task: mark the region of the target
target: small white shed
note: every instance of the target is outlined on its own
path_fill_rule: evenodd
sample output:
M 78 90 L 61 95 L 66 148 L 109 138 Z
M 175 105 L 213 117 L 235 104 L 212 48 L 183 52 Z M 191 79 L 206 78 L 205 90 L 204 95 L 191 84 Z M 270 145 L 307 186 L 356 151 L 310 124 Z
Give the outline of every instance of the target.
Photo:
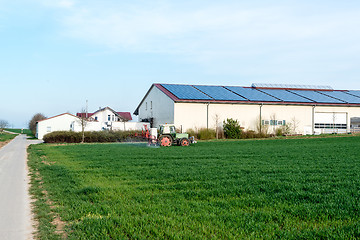
M 42 139 L 45 134 L 55 131 L 70 131 L 70 130 L 74 131 L 76 126 L 79 119 L 79 118 L 73 115 L 68 113 L 64 113 L 59 115 L 42 120 L 37 122 L 36 129 L 36 136 L 38 139 Z

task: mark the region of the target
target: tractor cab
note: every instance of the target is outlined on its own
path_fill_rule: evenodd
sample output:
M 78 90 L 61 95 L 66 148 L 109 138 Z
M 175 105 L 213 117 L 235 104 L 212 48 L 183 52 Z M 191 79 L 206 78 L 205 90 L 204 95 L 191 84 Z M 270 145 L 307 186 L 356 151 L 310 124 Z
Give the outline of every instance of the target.
M 174 125 L 164 124 L 165 125 L 160 125 L 160 135 L 163 134 L 176 134 L 176 129 Z
M 159 126 L 159 141 L 161 146 L 170 146 L 174 144 L 180 145 L 183 146 L 189 146 L 192 141 L 189 138 L 189 134 L 185 133 L 177 133 L 176 130 L 175 126 L 171 124 L 164 124 Z

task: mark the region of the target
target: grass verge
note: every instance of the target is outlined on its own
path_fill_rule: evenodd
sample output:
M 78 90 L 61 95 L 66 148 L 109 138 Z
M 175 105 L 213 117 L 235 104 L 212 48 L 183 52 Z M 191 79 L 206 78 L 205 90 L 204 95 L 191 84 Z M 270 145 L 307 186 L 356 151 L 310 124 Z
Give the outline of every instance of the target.
M 188 147 L 148 148 L 141 144 L 107 144 L 31 145 L 29 149 L 29 165 L 31 173 L 31 192 L 35 199 L 35 211 L 39 224 L 39 239 L 54 239 L 64 237 L 71 239 L 200 239 L 208 238 L 219 239 L 252 239 L 256 238 L 269 239 L 277 238 L 296 239 L 360 239 L 360 143 L 360 137 L 340 138 L 287 139 L 260 141 L 236 141 L 202 142 Z
M 9 141 L 16 137 L 18 135 L 6 133 L 0 133 L 0 142 L 4 142 Z

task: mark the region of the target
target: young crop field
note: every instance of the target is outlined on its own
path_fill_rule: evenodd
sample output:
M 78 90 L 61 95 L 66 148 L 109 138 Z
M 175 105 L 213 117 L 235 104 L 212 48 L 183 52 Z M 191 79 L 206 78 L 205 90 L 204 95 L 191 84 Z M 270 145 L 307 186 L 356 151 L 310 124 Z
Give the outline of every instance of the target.
M 360 239 L 360 137 L 339 137 L 335 138 L 227 141 L 202 142 L 188 147 L 150 148 L 140 144 L 106 144 L 32 145 L 29 150 L 29 164 L 32 177 L 31 193 L 37 198 L 35 211 L 39 227 L 39 238 L 44 239 L 68 238 L 73 239 L 258 239 L 284 238 L 289 239 Z
M 18 135 L 6 133 L 0 133 L 0 142 L 3 142 L 11 140 L 17 136 Z

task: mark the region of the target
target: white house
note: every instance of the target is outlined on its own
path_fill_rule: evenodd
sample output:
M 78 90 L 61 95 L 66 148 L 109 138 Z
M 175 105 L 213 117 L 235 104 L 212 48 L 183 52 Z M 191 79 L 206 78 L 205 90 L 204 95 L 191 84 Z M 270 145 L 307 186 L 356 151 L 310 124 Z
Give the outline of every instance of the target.
M 266 128 L 270 132 L 281 126 L 292 126 L 294 133 L 306 134 L 323 133 L 338 133 L 351 131 L 351 123 L 360 117 L 360 91 L 352 90 L 335 90 L 327 86 L 318 86 L 254 84 L 250 87 L 230 86 L 217 86 L 170 84 L 153 84 L 143 98 L 134 113 L 142 121 L 150 122 L 153 127 L 158 127 L 159 124 L 172 123 L 179 129 L 185 131 L 190 128 L 194 129 L 205 128 L 215 128 L 216 124 L 221 125 L 223 121 L 228 118 L 236 119 L 244 129 L 257 131 L 259 127 Z
M 104 107 L 106 108 L 101 108 L 93 113 L 77 113 L 76 116 L 80 118 L 84 117 L 90 121 L 93 122 L 97 122 L 101 123 L 101 129 L 104 130 L 133 130 L 141 128 L 143 125 L 142 123 L 130 122 L 132 119 L 130 112 L 117 112 L 112 109 L 109 107 Z
M 36 137 L 39 139 L 43 139 L 44 135 L 51 132 L 58 131 L 73 131 L 78 132 L 82 131 L 81 118 L 87 119 L 85 126 L 85 131 L 120 130 L 141 130 L 145 124 L 149 127 L 149 123 L 141 122 L 130 122 L 132 119 L 130 112 L 116 112 L 109 107 L 105 107 L 93 113 L 77 113 L 77 116 L 67 113 L 62 114 L 45 119 L 37 122 L 36 133 Z

